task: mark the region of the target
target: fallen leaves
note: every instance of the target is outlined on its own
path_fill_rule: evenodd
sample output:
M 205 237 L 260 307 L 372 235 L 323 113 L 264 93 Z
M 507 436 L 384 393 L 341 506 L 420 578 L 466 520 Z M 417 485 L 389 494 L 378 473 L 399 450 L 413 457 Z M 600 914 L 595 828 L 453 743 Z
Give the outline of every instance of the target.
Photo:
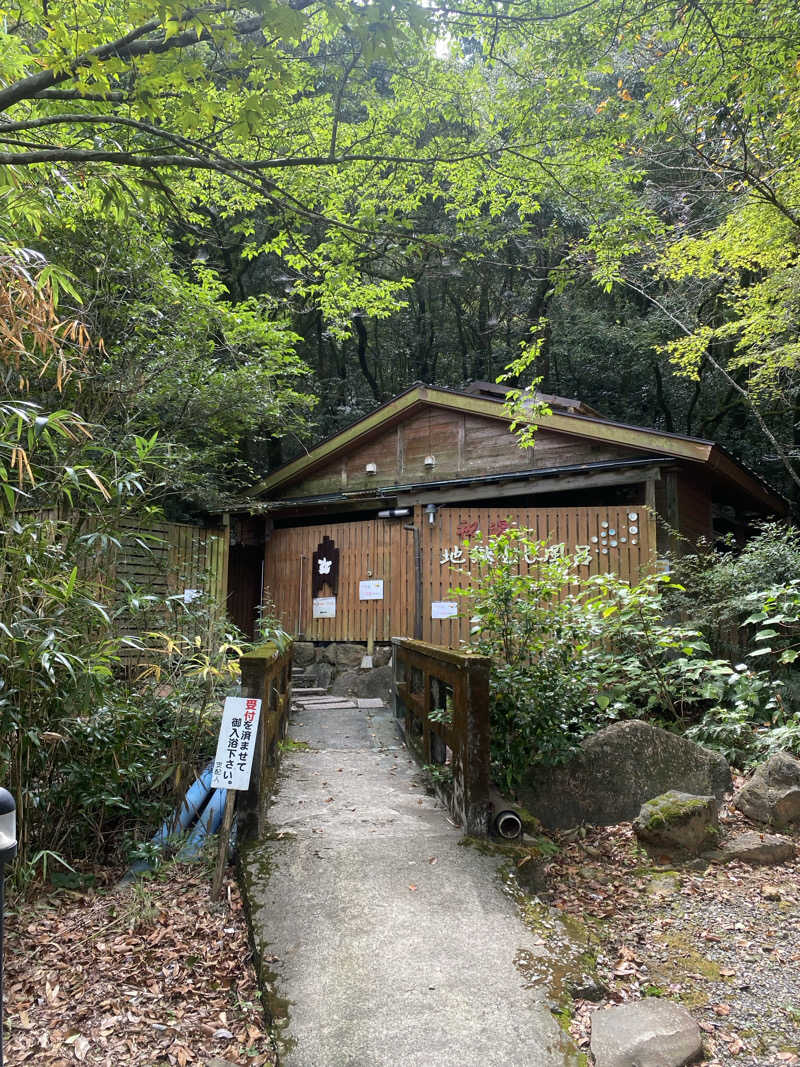
M 227 883 L 226 904 L 212 904 L 202 865 L 170 865 L 164 877 L 108 892 L 62 892 L 29 905 L 7 918 L 6 973 L 7 1062 L 66 1067 L 78 1063 L 93 1067 L 154 1067 L 155 1063 L 177 1067 L 200 1067 L 215 1054 L 234 1064 L 256 1067 L 273 1063 L 271 1043 L 264 1025 L 238 889 L 234 881 Z
M 764 869 L 739 863 L 725 865 L 677 864 L 662 865 L 642 853 L 628 824 L 555 835 L 561 850 L 548 862 L 546 902 L 570 918 L 569 929 L 581 930 L 597 963 L 596 980 L 603 993 L 574 999 L 571 1033 L 580 1049 L 588 1049 L 592 1015 L 601 1008 L 645 997 L 661 995 L 688 1005 L 703 1034 L 706 1058 L 701 1067 L 798 1067 L 797 1022 L 793 964 L 800 962 L 800 936 L 797 932 L 800 894 L 800 862 L 797 858 L 766 876 Z M 549 936 L 544 941 L 550 952 L 557 948 Z M 723 811 L 723 820 L 736 821 L 739 817 Z

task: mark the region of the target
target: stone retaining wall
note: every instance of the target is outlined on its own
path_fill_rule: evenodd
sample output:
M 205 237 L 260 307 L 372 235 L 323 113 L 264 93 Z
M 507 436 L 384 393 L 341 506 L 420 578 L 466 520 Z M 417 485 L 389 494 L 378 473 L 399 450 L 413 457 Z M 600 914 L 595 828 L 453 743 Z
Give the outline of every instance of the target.
M 340 643 L 317 644 L 297 641 L 293 647 L 293 658 L 294 666 L 304 671 L 310 683 L 327 689 L 340 674 L 360 668 L 361 662 L 367 651 L 366 644 Z M 372 658 L 374 668 L 386 667 L 391 661 L 392 649 L 391 645 L 375 645 Z

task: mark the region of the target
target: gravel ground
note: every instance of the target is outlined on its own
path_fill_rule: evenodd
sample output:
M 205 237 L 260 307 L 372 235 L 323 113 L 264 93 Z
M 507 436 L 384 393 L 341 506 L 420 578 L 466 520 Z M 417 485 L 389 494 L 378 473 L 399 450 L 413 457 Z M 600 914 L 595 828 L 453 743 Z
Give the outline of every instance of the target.
M 745 864 L 707 865 L 698 861 L 680 866 L 662 856 L 650 857 L 639 847 L 629 824 L 559 836 L 560 852 L 545 868 L 546 888 L 539 893 L 540 904 L 529 905 L 533 921 L 541 924 L 543 945 L 561 964 L 536 970 L 531 982 L 549 979 L 554 997 L 561 997 L 564 1019 L 582 1050 L 588 1050 L 592 1013 L 604 1007 L 647 996 L 664 996 L 686 1005 L 703 1031 L 707 1067 L 757 1067 L 800 1063 L 800 859 L 772 867 L 755 867 Z M 725 832 L 755 828 L 726 807 L 721 814 Z M 571 938 L 566 946 L 552 921 L 556 916 L 565 921 Z M 563 989 L 571 989 L 574 1000 L 563 1000 Z

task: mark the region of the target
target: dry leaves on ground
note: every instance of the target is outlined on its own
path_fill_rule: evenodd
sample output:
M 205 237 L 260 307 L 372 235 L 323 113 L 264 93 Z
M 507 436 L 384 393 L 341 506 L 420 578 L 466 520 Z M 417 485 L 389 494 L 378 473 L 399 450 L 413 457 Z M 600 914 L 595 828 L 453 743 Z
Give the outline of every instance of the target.
M 562 850 L 547 868 L 548 900 L 558 911 L 582 920 L 597 962 L 597 974 L 602 1000 L 576 1000 L 572 1031 L 581 1048 L 588 1048 L 592 1013 L 603 1007 L 647 996 L 665 996 L 687 1006 L 703 1031 L 708 1067 L 763 1067 L 782 1064 L 800 1064 L 800 991 L 796 979 L 800 950 L 800 864 L 797 858 L 781 866 L 767 869 L 738 863 L 716 866 L 697 861 L 682 866 L 663 857 L 650 857 L 639 848 L 629 823 L 611 827 L 586 830 L 584 837 L 561 835 Z M 727 830 L 752 829 L 737 812 L 723 811 L 723 824 Z M 764 897 L 765 883 L 779 885 L 777 898 Z
M 71 1067 L 76 1063 L 117 1067 L 201 1065 L 214 1056 L 252 1067 L 273 1063 L 271 1045 L 264 1023 L 238 887 L 229 879 L 221 903 L 210 902 L 207 870 L 201 865 L 171 864 L 157 877 L 105 892 L 59 892 L 17 909 L 6 921 L 6 972 L 7 1062 Z

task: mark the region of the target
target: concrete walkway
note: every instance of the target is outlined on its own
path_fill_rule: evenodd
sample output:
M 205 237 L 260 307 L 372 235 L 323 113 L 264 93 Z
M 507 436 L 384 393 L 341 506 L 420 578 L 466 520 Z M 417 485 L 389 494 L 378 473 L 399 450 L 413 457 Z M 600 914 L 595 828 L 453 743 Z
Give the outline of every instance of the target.
M 540 993 L 527 987 L 514 959 L 543 951 L 520 919 L 515 903 L 501 891 L 497 859 L 462 843 L 463 834 L 449 822 L 445 810 L 425 792 L 423 777 L 403 746 L 389 710 L 372 702 L 306 697 L 293 713 L 289 737 L 309 747 L 284 754 L 268 839 L 253 846 L 245 857 L 249 903 L 257 947 L 272 988 L 270 1008 L 278 1024 L 280 1067 L 564 1067 L 578 1062 Z

